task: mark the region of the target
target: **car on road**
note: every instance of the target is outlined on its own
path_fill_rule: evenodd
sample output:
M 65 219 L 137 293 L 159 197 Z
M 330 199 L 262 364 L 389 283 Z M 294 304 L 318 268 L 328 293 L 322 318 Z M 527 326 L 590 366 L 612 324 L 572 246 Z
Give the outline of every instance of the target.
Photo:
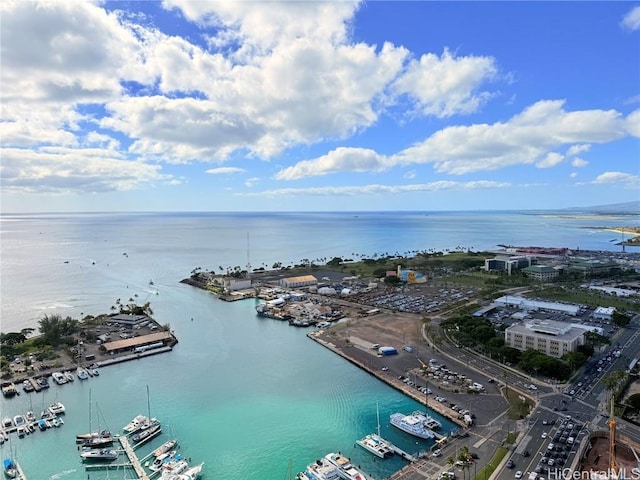
M 437 449 L 433 451 L 432 456 L 435 457 L 439 457 L 443 454 L 442 453 L 440 449 Z
M 542 432 L 541 437 L 542 438 L 544 439 L 547 438 L 547 432 Z
M 515 466 L 515 464 L 512 459 L 509 459 L 506 465 L 507 468 L 509 469 L 513 469 Z
M 521 479 L 523 474 L 522 471 L 518 470 L 517 472 L 516 470 L 515 477 L 517 479 Z

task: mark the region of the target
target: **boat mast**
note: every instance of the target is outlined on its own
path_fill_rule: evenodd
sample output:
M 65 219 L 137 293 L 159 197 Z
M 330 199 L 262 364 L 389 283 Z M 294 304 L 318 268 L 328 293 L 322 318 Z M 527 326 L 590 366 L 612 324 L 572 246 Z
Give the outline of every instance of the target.
M 147 385 L 146 387 L 147 391 L 147 395 L 148 413 L 148 418 L 151 419 L 150 408 L 149 390 L 149 386 Z
M 377 401 L 377 434 L 379 438 L 380 436 L 380 424 L 379 409 L 379 405 Z

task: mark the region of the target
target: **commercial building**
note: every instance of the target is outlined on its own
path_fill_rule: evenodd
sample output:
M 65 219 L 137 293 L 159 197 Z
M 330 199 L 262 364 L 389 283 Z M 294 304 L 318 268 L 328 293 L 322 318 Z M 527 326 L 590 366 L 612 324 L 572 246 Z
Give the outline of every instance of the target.
M 304 276 L 299 276 L 279 279 L 279 285 L 285 288 L 295 288 L 307 286 L 318 285 L 318 280 L 312 275 L 302 275 Z
M 607 275 L 612 273 L 615 271 L 620 269 L 620 265 L 615 261 L 608 259 L 604 259 L 572 258 L 569 261 L 567 268 L 569 272 L 574 272 L 583 274 L 584 276 L 599 275 Z
M 615 307 L 602 307 L 598 306 L 595 310 L 591 316 L 595 319 L 607 321 L 611 321 L 615 311 Z
M 505 331 L 505 344 L 510 347 L 523 351 L 530 349 L 536 350 L 547 355 L 557 358 L 561 358 L 566 353 L 575 351 L 579 345 L 584 344 L 584 335 L 586 330 L 582 328 L 577 328 L 569 324 L 548 320 L 535 320 L 524 323 L 519 323 L 508 327 Z
M 516 307 L 523 310 L 534 311 L 542 310 L 563 313 L 568 315 L 575 316 L 580 312 L 580 307 L 576 305 L 567 304 L 556 302 L 550 302 L 537 300 L 533 300 L 518 296 L 504 296 L 494 300 L 494 304 L 506 307 Z
M 531 265 L 531 266 L 524 268 L 523 272 L 529 277 L 539 281 L 551 281 L 559 276 L 559 271 L 552 267 L 544 265 Z
M 513 271 L 531 266 L 535 263 L 535 259 L 530 256 L 518 256 L 498 255 L 491 259 L 486 259 L 484 267 L 485 271 L 504 271 L 511 275 Z

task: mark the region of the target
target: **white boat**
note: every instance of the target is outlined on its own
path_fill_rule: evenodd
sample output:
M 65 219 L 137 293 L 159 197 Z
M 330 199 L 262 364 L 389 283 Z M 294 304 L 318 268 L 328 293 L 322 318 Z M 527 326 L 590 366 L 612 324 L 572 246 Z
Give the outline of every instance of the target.
M 330 463 L 324 458 L 316 460 L 314 463 L 308 465 L 304 472 L 299 472 L 295 480 L 339 480 L 341 478 L 338 467 Z
M 432 439 L 436 436 L 433 431 L 426 427 L 425 422 L 431 418 L 422 412 L 416 411 L 409 415 L 405 415 L 401 413 L 395 413 L 390 416 L 390 421 L 393 426 L 411 435 L 425 439 Z
M 53 377 L 54 382 L 60 385 L 67 383 L 67 379 L 65 375 L 61 372 L 53 372 L 51 376 Z
M 123 427 L 123 430 L 128 433 L 133 433 L 140 429 L 145 425 L 149 425 L 150 421 L 148 417 L 144 415 L 140 414 L 134 417 L 130 422 Z
M 355 442 L 362 447 L 380 458 L 388 458 L 394 455 L 394 451 L 390 443 L 386 440 L 375 433 L 371 433 L 360 439 Z
M 60 415 L 65 413 L 66 409 L 64 405 L 61 402 L 57 401 L 53 403 L 48 407 L 49 412 L 53 415 Z
M 118 455 L 117 450 L 113 449 L 90 449 L 84 450 L 81 454 L 82 460 L 105 461 L 109 461 L 117 459 Z
M 168 462 L 162 467 L 160 478 L 164 480 L 170 479 L 173 476 L 185 473 L 189 468 L 188 462 L 180 455 L 178 455 Z
M 89 378 L 89 375 L 87 371 L 82 367 L 78 367 L 76 371 L 76 374 L 80 380 L 85 380 Z
M 37 420 L 34 412 L 30 410 L 31 411 L 27 411 L 25 415 L 25 419 L 30 423 L 36 422 L 36 420 Z
M 352 465 L 350 459 L 339 452 L 336 453 L 330 453 L 324 456 L 328 463 L 337 467 L 340 478 L 347 480 L 370 480 L 363 472 Z
M 72 382 L 76 379 L 75 378 L 72 372 L 68 371 L 63 372 L 64 375 L 67 380 L 67 381 Z
M 171 450 L 155 457 L 154 461 L 149 466 L 149 470 L 156 472 L 161 470 L 163 466 L 171 461 L 177 453 L 176 450 Z
M 380 436 L 380 429 L 379 410 L 377 406 L 377 433 L 370 434 L 361 439 L 356 441 L 357 444 L 377 456 L 384 459 L 393 456 L 394 452 L 394 449 L 392 444 Z
M 20 427 L 25 425 L 26 423 L 25 417 L 24 416 L 19 414 L 20 415 L 15 415 L 13 419 L 13 423 L 16 427 Z
M 168 477 L 167 476 L 167 480 L 196 480 L 201 472 L 204 464 L 202 463 L 196 466 L 188 468 L 184 473 L 178 474 L 173 474 Z

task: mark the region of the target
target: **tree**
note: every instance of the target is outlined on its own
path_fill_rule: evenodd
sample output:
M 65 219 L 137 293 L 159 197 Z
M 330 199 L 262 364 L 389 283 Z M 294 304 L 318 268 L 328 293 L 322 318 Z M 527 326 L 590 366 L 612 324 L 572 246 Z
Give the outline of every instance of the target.
M 39 330 L 42 335 L 45 342 L 52 346 L 56 347 L 63 343 L 67 343 L 71 341 L 70 337 L 79 331 L 79 322 L 69 317 L 63 319 L 58 315 L 45 315 L 39 322 Z
M 613 312 L 612 317 L 612 323 L 617 326 L 620 327 L 625 327 L 629 325 L 631 319 L 626 315 L 622 313 L 621 313 L 616 310 L 616 311 Z

